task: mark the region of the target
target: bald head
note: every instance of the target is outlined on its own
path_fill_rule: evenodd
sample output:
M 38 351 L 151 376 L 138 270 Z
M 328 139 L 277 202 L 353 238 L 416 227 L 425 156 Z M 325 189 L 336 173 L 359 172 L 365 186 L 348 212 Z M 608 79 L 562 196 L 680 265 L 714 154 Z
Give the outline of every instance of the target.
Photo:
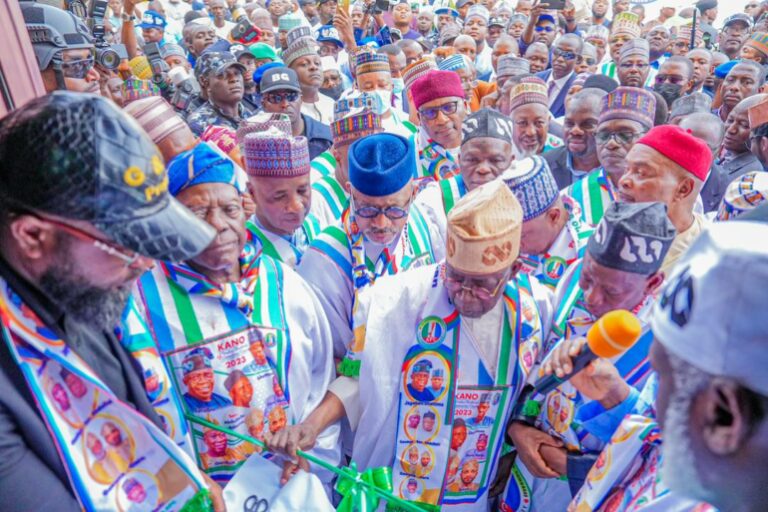
M 581 37 L 575 34 L 570 34 L 570 33 L 562 36 L 557 40 L 555 44 L 563 43 L 567 43 L 571 44 L 575 47 L 577 55 L 581 53 L 583 49 L 583 45 L 584 41 Z
M 739 102 L 734 108 L 733 113 L 744 113 L 750 108 L 754 106 L 768 98 L 768 94 L 755 94 Z
M 512 53 L 519 56 L 519 45 L 515 39 L 508 35 L 503 35 L 499 37 L 494 45 L 494 51 L 498 48 L 507 47 L 511 49 L 508 53 Z
M 574 109 L 577 108 L 588 107 L 596 112 L 596 114 L 599 114 L 601 107 L 601 99 L 609 93 L 601 89 L 593 88 L 587 88 L 581 90 L 572 97 L 569 106 Z
M 704 141 L 714 154 L 718 150 L 723 138 L 725 129 L 724 124 L 718 116 L 707 112 L 699 112 L 684 116 L 679 125 L 684 130 L 689 131 L 694 136 Z
M 457 37 L 454 41 L 454 47 L 457 43 L 461 43 L 470 44 L 476 47 L 476 44 L 474 39 L 468 35 L 462 34 Z

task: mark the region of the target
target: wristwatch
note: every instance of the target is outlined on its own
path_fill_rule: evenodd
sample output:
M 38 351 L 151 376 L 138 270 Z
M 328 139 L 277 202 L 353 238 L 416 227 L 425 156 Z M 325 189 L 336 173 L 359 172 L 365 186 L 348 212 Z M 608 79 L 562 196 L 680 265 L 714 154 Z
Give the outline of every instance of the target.
M 122 13 L 121 18 L 123 22 L 132 22 L 136 20 L 136 16 L 135 16 L 131 14 Z

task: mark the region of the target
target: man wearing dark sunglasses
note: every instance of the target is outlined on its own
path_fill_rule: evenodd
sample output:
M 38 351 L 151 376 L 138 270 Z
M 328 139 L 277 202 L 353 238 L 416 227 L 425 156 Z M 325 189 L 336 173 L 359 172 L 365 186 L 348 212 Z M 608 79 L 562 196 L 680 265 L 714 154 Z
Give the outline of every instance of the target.
M 551 69 L 538 73 L 537 76 L 546 82 L 550 112 L 556 118 L 562 117 L 565 113 L 565 98 L 576 77 L 574 70 L 577 60 L 583 49 L 583 40 L 575 34 L 565 34 L 556 41 L 552 53 Z
M 43 3 L 21 2 L 22 10 L 46 91 L 69 90 L 78 92 L 99 93 L 99 74 L 94 68 L 94 47 L 91 33 L 86 24 L 70 12 Z
M 134 281 L 157 259 L 178 261 L 196 257 L 213 239 L 216 233 L 168 194 L 168 178 L 163 161 L 154 144 L 138 125 L 106 99 L 96 96 L 57 91 L 28 103 L 0 121 L 0 260 L 2 324 L 0 339 L 1 380 L 6 383 L 0 403 L 3 412 L 0 439 L 2 460 L 15 459 L 14 470 L 0 475 L 0 492 L 13 510 L 82 510 L 80 503 L 102 500 L 101 508 L 109 508 L 100 489 L 71 484 L 67 475 L 78 473 L 77 482 L 87 479 L 85 469 L 61 451 L 60 422 L 55 430 L 43 409 L 47 393 L 32 391 L 31 374 L 23 371 L 24 363 L 12 355 L 15 345 L 7 333 L 20 333 L 5 314 L 9 307 L 17 308 L 46 335 L 45 346 L 57 346 L 56 353 L 33 350 L 43 358 L 38 382 L 52 382 L 62 368 L 73 373 L 95 375 L 82 383 L 93 400 L 93 407 L 80 401 L 80 412 L 109 414 L 130 425 L 133 438 L 146 440 L 136 444 L 135 470 L 144 471 L 142 460 L 161 451 L 179 456 L 159 475 L 152 491 L 187 501 L 179 489 L 206 480 L 167 432 L 144 384 L 143 373 L 149 368 L 143 352 L 132 352 L 124 342 L 135 335 L 132 325 L 121 322 Z M 173 408 L 162 411 L 181 419 L 184 413 Z M 150 364 L 156 370 L 164 365 L 155 357 Z M 164 382 L 170 385 L 170 378 L 163 370 Z M 225 510 L 221 500 L 216 511 Z M 27 478 L 34 473 L 34 486 Z
M 309 147 L 310 159 L 313 159 L 328 149 L 332 143 L 330 128 L 301 112 L 302 98 L 298 77 L 295 71 L 286 67 L 276 67 L 265 71 L 260 83 L 260 91 L 262 95 L 262 111 L 269 113 L 284 114 L 288 116 L 291 122 L 293 136 L 303 136 L 307 138 Z

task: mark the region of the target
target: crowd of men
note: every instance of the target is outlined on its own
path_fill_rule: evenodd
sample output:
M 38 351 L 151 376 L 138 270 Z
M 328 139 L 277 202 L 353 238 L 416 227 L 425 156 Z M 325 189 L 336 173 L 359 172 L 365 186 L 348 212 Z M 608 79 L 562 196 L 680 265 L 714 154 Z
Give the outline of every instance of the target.
M 644 6 L 625 0 L 568 0 L 561 6 L 530 0 L 385 1 L 287 0 L 94 0 L 65 4 L 23 1 L 19 3 L 46 92 L 0 120 L 0 491 L 4 510 L 225 511 L 223 488 L 253 456 L 278 464 L 283 485 L 301 470 L 315 474 L 333 503 L 342 498 L 334 468 L 387 469 L 381 510 L 400 498 L 426 511 L 763 511 L 768 501 L 768 348 L 761 314 L 768 275 L 768 93 L 768 0 L 747 0 L 743 10 L 717 23 L 717 0 L 678 10 L 662 1 L 658 19 L 646 19 Z M 606 315 L 621 309 L 640 327 L 634 345 L 612 357 L 597 357 L 573 375 L 596 336 L 615 346 Z M 536 385 L 550 374 L 561 380 L 553 389 Z M 303 449 L 325 464 L 310 464 L 296 452 Z

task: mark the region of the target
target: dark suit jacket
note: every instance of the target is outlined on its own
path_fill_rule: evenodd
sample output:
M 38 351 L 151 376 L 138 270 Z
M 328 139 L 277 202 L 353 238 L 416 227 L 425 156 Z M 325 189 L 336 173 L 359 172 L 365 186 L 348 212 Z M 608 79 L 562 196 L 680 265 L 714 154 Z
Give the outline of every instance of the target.
M 717 181 L 710 185 L 710 182 L 714 176 L 709 178 L 702 190 L 701 195 L 705 211 L 712 211 L 717 209 L 724 195 L 729 184 L 736 179 L 750 171 L 762 171 L 763 167 L 759 160 L 750 152 L 746 152 L 729 161 L 713 164 L 711 171 L 718 169 Z M 708 202 L 717 201 L 712 208 L 708 210 Z M 713 187 L 717 187 L 712 190 L 709 190 Z
M 717 210 L 721 201 L 723 195 L 728 184 L 728 181 L 724 169 L 714 162 L 711 167 L 709 176 L 700 193 L 705 213 Z
M 548 164 L 557 184 L 559 189 L 562 190 L 573 184 L 573 176 L 567 164 L 567 148 L 564 146 L 553 149 L 542 154 L 542 156 Z
M 564 102 L 568 91 L 576 78 L 576 74 L 572 72 L 570 76 L 564 85 L 559 91 L 550 108 L 550 111 L 555 118 L 565 116 L 565 106 Z M 549 69 L 538 73 L 535 75 L 546 82 L 549 78 L 553 70 Z
M 4 510 L 74 512 L 81 510 L 75 497 L 55 444 L 40 414 L 25 378 L 13 359 L 5 340 L 0 336 L 0 439 L 0 495 Z M 133 360 L 113 334 L 98 332 L 94 335 L 103 336 L 105 350 L 109 350 L 120 365 L 130 403 L 159 427 L 161 422 L 146 396 L 141 375 Z M 23 290 L 31 285 L 24 285 L 0 258 L 0 275 L 13 284 L 14 289 L 41 318 L 47 317 L 34 296 Z M 101 374 L 102 378 L 109 384 L 108 376 Z M 49 325 L 55 331 L 59 331 L 56 327 Z

